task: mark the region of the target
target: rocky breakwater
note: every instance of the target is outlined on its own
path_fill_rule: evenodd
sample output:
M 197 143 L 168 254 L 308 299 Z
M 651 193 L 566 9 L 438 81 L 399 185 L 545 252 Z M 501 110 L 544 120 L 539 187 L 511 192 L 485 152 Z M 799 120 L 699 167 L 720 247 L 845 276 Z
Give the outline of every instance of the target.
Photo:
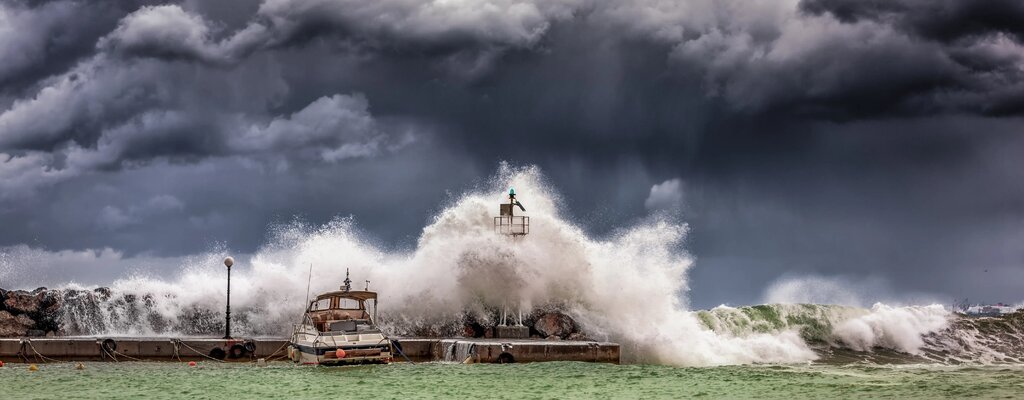
M 579 324 L 567 313 L 558 309 L 539 309 L 533 311 L 523 319 L 522 324 L 529 328 L 529 336 L 536 339 L 559 340 L 589 340 Z M 474 338 L 495 338 L 495 324 L 489 324 L 468 316 L 464 320 L 464 331 L 463 336 Z M 497 318 L 489 318 L 488 321 L 497 321 Z
M 166 303 L 160 304 L 153 296 L 114 292 L 108 288 L 101 287 L 94 289 L 55 289 L 39 288 L 31 291 L 0 289 L 0 337 L 25 337 L 104 334 L 149 336 L 162 335 L 206 335 L 223 332 L 223 313 L 195 305 L 188 305 L 169 310 Z M 244 327 L 248 321 L 246 315 L 239 315 L 231 321 Z
M 0 288 L 0 337 L 46 336 L 63 335 L 60 322 L 61 316 L 62 297 L 59 291 L 53 291 L 42 287 L 32 291 L 17 290 L 9 291 Z
M 27 337 L 83 335 L 172 336 L 207 336 L 221 333 L 224 329 L 223 309 L 212 309 L 207 305 L 179 302 L 175 299 L 147 294 L 121 293 L 101 287 L 94 289 L 70 289 L 0 290 L 0 337 Z M 480 338 L 495 338 L 501 310 L 491 309 L 481 313 L 467 313 L 453 318 L 422 325 L 411 323 L 402 315 L 381 314 L 381 324 L 391 335 L 435 338 L 465 337 Z M 528 336 L 532 338 L 554 340 L 588 340 L 582 328 L 564 308 L 557 305 L 547 305 L 524 314 L 522 325 L 528 327 Z M 284 336 L 294 321 L 289 314 L 274 319 L 265 309 L 242 306 L 232 314 L 232 325 L 236 334 L 245 335 Z

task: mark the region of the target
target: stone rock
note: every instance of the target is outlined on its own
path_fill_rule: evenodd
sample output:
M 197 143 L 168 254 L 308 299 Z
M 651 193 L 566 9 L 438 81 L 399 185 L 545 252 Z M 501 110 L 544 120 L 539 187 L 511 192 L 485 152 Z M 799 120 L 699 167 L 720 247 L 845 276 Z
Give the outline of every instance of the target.
M 96 295 L 102 300 L 104 301 L 108 300 L 111 296 L 111 294 L 112 294 L 110 289 L 105 287 L 99 287 L 93 290 Z
M 7 310 L 17 314 L 23 314 L 34 313 L 38 311 L 40 303 L 39 298 L 34 294 L 21 290 L 16 291 L 7 292 L 7 297 L 4 303 Z
M 25 336 L 32 337 L 44 337 L 46 333 L 42 330 L 35 329 L 31 329 L 26 331 Z
M 545 338 L 547 340 L 555 340 L 553 341 L 561 340 L 562 338 L 556 335 L 552 335 Z
M 564 339 L 574 332 L 575 323 L 573 319 L 564 313 L 558 312 L 549 312 L 540 316 L 535 323 L 533 327 L 542 337 L 548 337 L 555 336 L 561 339 Z
M 30 327 L 34 325 L 35 323 L 32 319 L 25 315 L 19 315 L 15 317 L 15 319 L 18 323 Z
M 45 331 L 55 331 L 60 329 L 61 312 L 63 303 L 63 293 L 59 290 L 46 290 L 35 295 L 39 301 L 38 313 L 29 315 L 36 320 L 36 328 Z
M 473 338 L 477 337 L 476 333 L 475 328 L 472 324 L 466 323 L 464 326 L 463 336 L 469 338 Z
M 39 293 L 36 297 L 39 301 L 39 312 L 46 314 L 53 314 L 59 311 L 62 305 L 62 293 L 57 290 L 50 290 Z
M 569 335 L 566 339 L 572 341 L 588 341 L 589 339 L 586 335 L 581 332 L 574 332 Z
M 13 315 L 6 311 L 0 311 L 0 337 L 12 337 L 25 336 L 29 329 L 33 327 L 35 323 L 31 319 L 24 315 L 13 316 Z

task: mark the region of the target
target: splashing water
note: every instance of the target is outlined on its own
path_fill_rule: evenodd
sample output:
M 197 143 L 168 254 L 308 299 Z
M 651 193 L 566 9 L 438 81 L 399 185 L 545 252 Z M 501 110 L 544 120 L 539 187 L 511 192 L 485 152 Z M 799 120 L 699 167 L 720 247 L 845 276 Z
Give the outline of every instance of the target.
M 371 280 L 371 289 L 380 292 L 380 324 L 391 333 L 448 335 L 460 332 L 466 313 L 483 322 L 493 318 L 493 310 L 509 304 L 523 309 L 558 308 L 572 314 L 592 338 L 621 342 L 624 361 L 684 365 L 713 365 L 747 363 L 795 363 L 818 358 L 810 343 L 817 341 L 839 343 L 860 351 L 880 346 L 911 353 L 920 352 L 927 334 L 946 328 L 948 314 L 940 307 L 895 308 L 877 304 L 871 311 L 857 308 L 803 309 L 798 306 L 773 306 L 760 311 L 762 316 L 723 307 L 697 314 L 686 309 L 686 272 L 694 260 L 681 248 L 688 226 L 664 217 L 654 217 L 605 239 L 593 239 L 560 215 L 558 195 L 553 194 L 537 168 L 513 168 L 503 165 L 488 187 L 465 194 L 446 208 L 423 230 L 413 251 L 385 252 L 362 238 L 352 219 L 337 219 L 319 228 L 296 223 L 272 228 L 269 241 L 246 262 L 241 259 L 232 276 L 232 311 L 236 335 L 286 335 L 304 307 L 309 266 L 313 265 L 311 292 L 335 291 L 350 268 L 353 281 Z M 221 330 L 225 272 L 218 267 L 225 252 L 215 251 L 190 260 L 175 281 L 133 276 L 113 282 L 110 294 L 72 291 L 90 301 L 66 301 L 64 325 L 68 333 L 149 335 L 206 333 Z M 516 187 L 531 219 L 530 235 L 515 239 L 493 233 L 492 220 L 508 186 Z M 817 326 L 820 331 L 808 338 L 807 329 Z

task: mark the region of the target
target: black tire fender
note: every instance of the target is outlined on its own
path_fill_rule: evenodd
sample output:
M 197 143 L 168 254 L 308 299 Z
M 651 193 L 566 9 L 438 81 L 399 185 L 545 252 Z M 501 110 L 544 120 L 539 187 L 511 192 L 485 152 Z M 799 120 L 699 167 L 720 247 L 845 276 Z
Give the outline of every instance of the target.
M 515 360 L 513 355 L 507 352 L 502 352 L 497 358 L 497 363 L 502 364 L 508 364 L 515 363 Z
M 240 344 L 235 344 L 230 347 L 228 352 L 228 356 L 233 359 L 241 358 L 245 356 L 248 352 L 244 346 Z
M 219 360 L 223 360 L 226 356 L 227 354 L 222 348 L 218 347 L 214 347 L 216 348 L 211 349 L 209 353 L 209 357 Z
M 117 348 L 117 343 L 113 339 L 107 338 L 101 342 L 101 345 L 106 352 L 112 353 L 116 352 Z

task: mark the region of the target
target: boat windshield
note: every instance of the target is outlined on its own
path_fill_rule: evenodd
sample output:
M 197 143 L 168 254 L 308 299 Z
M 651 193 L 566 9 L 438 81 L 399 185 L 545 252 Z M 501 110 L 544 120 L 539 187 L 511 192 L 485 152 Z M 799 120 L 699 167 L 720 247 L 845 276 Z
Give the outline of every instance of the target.
M 366 329 L 374 329 L 372 314 L 368 311 L 375 311 L 377 296 L 375 292 L 363 291 L 346 291 L 327 292 L 322 294 L 309 304 L 307 319 L 321 332 L 351 332 L 362 331 Z M 349 322 L 334 324 L 343 321 L 354 321 L 355 325 Z
M 310 305 L 310 311 L 337 310 L 337 309 L 344 310 L 360 310 L 364 309 L 362 302 L 360 300 L 340 297 L 321 298 Z
M 330 309 L 330 305 L 331 299 L 327 298 L 329 299 L 322 299 L 312 304 L 310 308 L 312 311 L 325 310 Z
M 361 309 L 359 301 L 354 299 L 339 298 L 339 302 L 338 307 L 342 309 Z

